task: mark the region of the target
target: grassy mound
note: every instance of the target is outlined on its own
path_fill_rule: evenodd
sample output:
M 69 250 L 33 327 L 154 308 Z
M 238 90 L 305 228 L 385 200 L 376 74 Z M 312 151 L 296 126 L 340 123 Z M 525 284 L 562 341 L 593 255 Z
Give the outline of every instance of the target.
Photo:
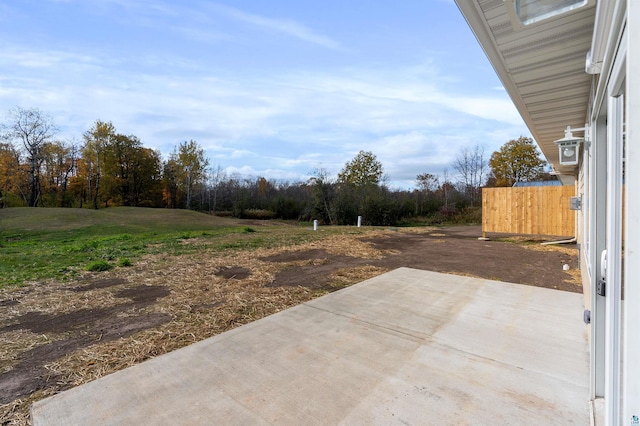
M 220 238 L 227 244 L 230 235 L 243 233 L 245 228 L 242 222 L 234 219 L 217 217 L 185 210 L 152 209 L 123 207 L 98 210 L 58 208 L 16 208 L 0 209 L 0 287 L 51 278 L 61 279 L 70 278 L 85 270 L 101 270 L 94 265 L 117 263 L 117 259 L 134 259 L 146 253 L 165 252 L 175 254 L 189 252 L 189 246 L 182 244 L 183 240 L 199 237 Z

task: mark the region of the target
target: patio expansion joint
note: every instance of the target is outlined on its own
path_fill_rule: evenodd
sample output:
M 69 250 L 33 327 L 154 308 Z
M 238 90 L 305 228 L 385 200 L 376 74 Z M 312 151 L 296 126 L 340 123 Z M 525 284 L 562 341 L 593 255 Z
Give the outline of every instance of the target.
M 349 319 L 350 320 L 367 326 L 367 328 L 393 335 L 399 335 L 415 342 L 422 343 L 429 341 L 431 336 L 427 336 L 423 334 L 415 334 L 410 332 L 406 329 L 395 327 L 382 325 L 376 322 L 368 321 L 358 317 L 326 309 L 307 303 L 305 303 L 304 306 L 333 315 Z

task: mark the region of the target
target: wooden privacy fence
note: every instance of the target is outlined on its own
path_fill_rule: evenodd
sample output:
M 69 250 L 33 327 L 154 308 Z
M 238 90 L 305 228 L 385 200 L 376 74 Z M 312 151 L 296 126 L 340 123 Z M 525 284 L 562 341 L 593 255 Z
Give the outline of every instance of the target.
M 567 236 L 575 236 L 575 228 L 576 212 L 569 209 L 571 197 L 575 195 L 575 186 L 570 185 L 566 186 L 526 187 L 482 188 L 482 232 L 542 235 Z

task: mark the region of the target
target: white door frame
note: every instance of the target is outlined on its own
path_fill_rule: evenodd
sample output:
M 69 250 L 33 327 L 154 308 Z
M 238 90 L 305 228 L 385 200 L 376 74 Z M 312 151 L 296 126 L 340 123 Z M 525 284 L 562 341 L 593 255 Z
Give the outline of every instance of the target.
M 622 166 L 623 159 L 622 136 L 624 117 L 624 95 L 617 90 L 610 90 L 608 102 L 607 147 L 607 214 L 606 237 L 606 314 L 605 325 L 606 329 L 605 358 L 606 367 L 605 380 L 606 385 L 605 414 L 608 425 L 619 425 L 621 412 L 620 397 L 622 371 L 621 367 L 622 323 L 622 305 L 621 301 L 622 293 Z M 624 81 L 624 74 L 617 75 Z
M 640 278 L 640 199 L 638 195 L 640 190 L 640 2 L 636 0 L 627 0 L 627 30 L 628 54 L 626 66 L 626 112 L 627 116 L 626 137 L 626 156 L 627 166 L 625 170 L 626 183 L 625 234 L 625 279 L 623 329 L 623 405 L 622 424 L 627 425 L 640 424 L 640 288 L 638 282 Z

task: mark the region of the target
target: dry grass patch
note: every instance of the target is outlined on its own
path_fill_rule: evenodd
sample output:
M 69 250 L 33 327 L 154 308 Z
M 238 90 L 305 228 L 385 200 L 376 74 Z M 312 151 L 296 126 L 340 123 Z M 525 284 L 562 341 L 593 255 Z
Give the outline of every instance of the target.
M 453 275 L 468 277 L 471 278 L 486 279 L 486 278 L 473 274 L 464 272 L 460 272 L 452 271 L 447 273 Z M 490 279 L 496 281 L 501 281 L 498 277 L 492 277 L 488 279 Z
M 569 245 L 569 246 L 561 244 L 544 245 L 542 244 L 527 244 L 525 247 L 530 250 L 551 252 L 552 251 L 561 252 L 572 256 L 576 256 L 576 250 L 575 245 Z
M 317 249 L 322 249 L 331 255 L 346 256 L 368 259 L 381 259 L 390 252 L 376 249 L 369 243 L 362 241 L 364 237 L 368 238 L 387 237 L 388 233 L 382 230 L 370 231 L 363 235 L 336 235 L 330 236 L 320 241 L 316 241 L 303 244 L 291 248 L 277 249 L 270 253 L 266 253 L 261 256 L 268 256 L 277 253 L 307 251 Z
M 567 281 L 577 286 L 582 287 L 582 275 L 580 270 L 575 268 L 564 272 L 570 276 L 570 279 L 566 280 Z
M 39 390 L 26 397 L 14 400 L 7 404 L 0 405 L 0 420 L 2 425 L 31 425 L 30 418 L 30 407 L 35 402 L 53 395 L 57 393 L 54 388 L 48 388 L 43 390 Z
M 0 334 L 0 374 L 10 371 L 19 363 L 14 354 L 28 351 L 49 343 L 52 341 L 50 337 L 42 334 L 37 334 L 24 330 L 15 330 L 6 332 Z
M 332 281 L 331 285 L 337 288 L 341 288 L 358 283 L 382 274 L 389 271 L 389 269 L 367 265 L 363 266 L 350 268 L 343 268 L 339 269 L 330 275 Z

